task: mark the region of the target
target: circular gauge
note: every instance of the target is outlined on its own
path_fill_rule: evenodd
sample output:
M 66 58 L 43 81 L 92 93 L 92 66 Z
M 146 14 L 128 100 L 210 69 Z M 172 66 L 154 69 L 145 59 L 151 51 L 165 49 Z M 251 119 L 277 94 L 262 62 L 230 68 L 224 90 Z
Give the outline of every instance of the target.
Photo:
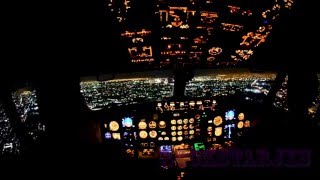
M 174 131 L 172 132 L 171 133 L 172 136 L 176 136 L 176 132 Z
M 171 124 L 175 125 L 176 124 L 176 120 L 171 120 Z
M 175 131 L 176 130 L 176 126 L 171 126 L 171 130 Z
M 194 139 L 194 137 L 195 136 L 191 135 L 190 134 L 189 139 Z
M 189 120 L 188 119 L 184 119 L 183 122 L 184 124 L 188 124 Z
M 165 136 L 166 134 L 166 132 L 161 132 L 161 135 Z
M 209 49 L 209 54 L 212 55 L 218 55 L 222 53 L 222 48 L 218 47 L 211 47 L 213 48 Z
M 184 135 L 188 135 L 188 131 L 184 131 Z
M 217 126 L 221 125 L 223 121 L 221 116 L 216 116 L 218 117 L 215 117 L 213 122 L 215 126 Z
M 183 139 L 182 135 L 181 137 L 180 135 L 177 139 L 179 140 L 177 141 L 182 141 Z
M 161 128 L 165 128 L 166 126 L 166 125 L 165 121 L 160 121 L 159 124 L 160 129 Z
M 240 121 L 244 120 L 245 116 L 244 117 L 244 113 L 240 113 L 238 116 L 238 120 L 240 120 Z
M 177 120 L 177 124 L 183 124 L 183 123 L 182 119 L 178 119 L 180 120 Z
M 176 137 L 172 137 L 172 141 L 174 142 L 178 139 Z
M 189 129 L 188 128 L 188 125 L 184 125 L 183 128 L 185 130 Z
M 141 139 L 143 139 L 147 138 L 148 134 L 146 131 L 140 131 L 139 135 Z
M 192 123 L 190 124 L 194 123 L 194 118 L 190 118 L 189 121 L 189 123 Z
M 177 134 L 178 136 L 182 136 L 183 132 L 182 131 L 178 131 Z
M 199 120 L 200 119 L 200 115 L 198 114 L 196 114 L 195 117 L 196 120 Z
M 156 122 L 154 121 L 150 121 L 149 124 L 149 128 L 153 129 L 156 128 Z
M 221 136 L 222 134 L 222 127 L 219 127 L 215 128 L 215 136 Z
M 182 126 L 178 126 L 177 128 L 178 130 L 182 130 L 183 127 Z
M 190 130 L 189 133 L 191 135 L 195 134 L 194 133 L 194 130 Z
M 164 139 L 165 141 L 169 141 L 169 137 L 165 137 Z
M 243 121 L 240 121 L 240 123 L 239 121 L 237 125 L 238 129 L 242 129 L 244 125 Z
M 112 135 L 113 139 L 120 140 L 121 138 L 120 133 L 113 133 Z
M 110 131 L 118 131 L 119 130 L 119 126 L 118 122 L 114 121 L 111 121 L 109 125 L 110 129 Z
M 157 132 L 153 130 L 149 132 L 149 136 L 152 138 L 156 138 L 157 136 Z
M 210 125 L 207 129 L 207 131 L 212 131 L 212 127 Z
M 189 127 L 190 129 L 194 129 L 194 125 L 192 124 L 190 124 Z
M 163 137 L 159 137 L 158 139 L 159 141 L 163 141 Z
M 138 125 L 139 129 L 146 129 L 147 127 L 147 123 L 142 121 L 141 123 L 140 121 Z
M 246 128 L 250 127 L 250 121 L 248 120 L 247 119 L 244 123 L 244 127 Z

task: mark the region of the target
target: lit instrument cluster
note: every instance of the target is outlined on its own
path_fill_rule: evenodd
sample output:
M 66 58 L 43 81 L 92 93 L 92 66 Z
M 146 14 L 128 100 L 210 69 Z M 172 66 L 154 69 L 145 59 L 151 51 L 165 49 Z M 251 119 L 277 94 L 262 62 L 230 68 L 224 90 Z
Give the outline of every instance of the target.
M 159 147 L 166 145 L 173 145 L 186 144 L 193 145 L 196 143 L 197 148 L 203 149 L 220 149 L 224 146 L 231 146 L 240 140 L 241 136 L 245 136 L 247 131 L 251 126 L 251 122 L 249 116 L 243 112 L 239 112 L 235 109 L 226 109 L 225 107 L 220 109 L 216 100 L 207 99 L 203 100 L 158 102 L 154 104 L 154 111 L 147 114 L 143 112 L 139 113 L 135 112 L 135 116 L 125 116 L 116 120 L 106 121 L 103 125 L 103 136 L 105 141 L 116 140 L 121 140 L 125 146 L 127 154 L 132 157 L 135 155 L 140 158 L 154 158 L 158 157 Z

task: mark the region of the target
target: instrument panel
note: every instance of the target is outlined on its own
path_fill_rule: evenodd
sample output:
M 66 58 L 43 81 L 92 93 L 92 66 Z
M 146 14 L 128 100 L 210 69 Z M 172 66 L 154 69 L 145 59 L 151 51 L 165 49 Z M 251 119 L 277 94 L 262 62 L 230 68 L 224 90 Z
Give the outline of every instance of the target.
M 251 126 L 250 115 L 235 108 L 220 108 L 215 100 L 192 100 L 194 101 L 172 102 L 156 102 L 154 105 L 154 110 L 148 113 L 144 112 L 126 113 L 131 115 L 121 116 L 121 113 L 118 118 L 108 119 L 103 123 L 103 139 L 106 141 L 115 140 L 122 141 L 126 149 L 126 153 L 131 157 L 146 158 L 155 158 L 159 157 L 160 147 L 169 146 L 173 146 L 183 144 L 197 144 L 197 149 L 219 149 L 226 145 L 230 146 L 238 142 L 245 133 Z

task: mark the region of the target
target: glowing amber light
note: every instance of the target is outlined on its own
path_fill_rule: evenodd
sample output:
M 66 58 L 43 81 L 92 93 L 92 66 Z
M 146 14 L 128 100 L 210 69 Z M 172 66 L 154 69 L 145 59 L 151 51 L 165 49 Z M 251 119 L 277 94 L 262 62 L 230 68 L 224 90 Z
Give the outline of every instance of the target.
M 221 125 L 223 121 L 221 116 L 216 116 L 218 117 L 215 117 L 213 122 L 215 126 L 217 126 Z
M 153 128 L 152 129 L 156 128 L 156 122 L 154 121 L 150 121 L 149 124 L 149 128 Z
M 109 125 L 111 131 L 115 131 L 119 130 L 119 124 L 115 121 L 111 121 Z
M 250 127 L 250 121 L 248 120 L 247 119 L 244 123 L 244 127 L 246 128 Z
M 153 130 L 149 132 L 149 136 L 152 138 L 156 138 L 157 136 L 157 132 Z
M 219 127 L 215 128 L 215 136 L 221 136 L 222 134 L 222 127 Z
M 240 123 L 239 121 L 237 125 L 238 129 L 242 129 L 244 125 L 243 121 L 240 121 Z
M 238 116 L 238 120 L 240 120 L 240 121 L 244 120 L 245 116 L 244 117 L 244 113 L 240 113 Z
M 148 135 L 149 134 L 145 131 L 140 131 L 139 135 L 141 139 L 146 139 Z
M 165 128 L 166 126 L 166 122 L 164 121 L 160 121 L 159 124 L 160 129 L 161 128 Z
M 112 135 L 113 139 L 120 140 L 121 138 L 120 133 L 113 133 Z
M 138 126 L 140 130 L 141 129 L 146 129 L 147 127 L 147 126 L 146 122 L 139 122 Z

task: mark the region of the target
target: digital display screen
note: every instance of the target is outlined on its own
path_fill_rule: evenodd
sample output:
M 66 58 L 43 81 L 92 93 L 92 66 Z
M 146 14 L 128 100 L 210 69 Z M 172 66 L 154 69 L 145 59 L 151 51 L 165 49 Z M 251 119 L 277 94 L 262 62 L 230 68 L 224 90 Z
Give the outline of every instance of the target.
M 122 121 L 122 126 L 125 127 L 132 127 L 133 125 L 133 119 L 129 117 L 125 117 L 127 118 L 123 118 Z
M 205 145 L 204 144 L 200 142 L 201 143 L 194 143 L 194 147 L 195 151 L 205 150 Z
M 162 152 L 166 152 L 171 153 L 172 152 L 172 148 L 171 145 L 164 145 L 160 147 L 160 151 Z

